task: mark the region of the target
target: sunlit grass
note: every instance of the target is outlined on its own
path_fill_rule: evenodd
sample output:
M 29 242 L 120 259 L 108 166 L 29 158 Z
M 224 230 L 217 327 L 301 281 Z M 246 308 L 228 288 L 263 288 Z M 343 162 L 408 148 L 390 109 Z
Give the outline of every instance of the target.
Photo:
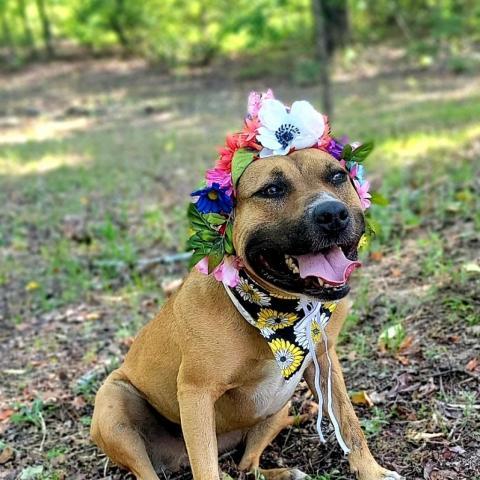
M 38 174 L 45 174 L 63 167 L 68 167 L 87 166 L 90 161 L 88 157 L 80 155 L 70 154 L 47 154 L 35 160 L 31 160 L 26 162 L 19 162 L 17 158 L 13 157 L 4 157 L 0 156 L 0 175 L 16 176 L 20 176 Z
M 465 147 L 476 138 L 480 138 L 480 122 L 461 129 L 455 129 L 439 130 L 429 133 L 420 131 L 394 138 L 387 139 L 377 144 L 377 149 L 373 158 L 382 159 L 388 158 L 388 166 L 408 166 L 415 162 L 420 158 L 424 158 L 428 161 L 433 161 L 427 157 L 433 152 L 438 156 L 438 152 L 442 152 L 443 157 L 450 152 L 455 152 Z M 438 158 L 434 161 L 439 162 Z

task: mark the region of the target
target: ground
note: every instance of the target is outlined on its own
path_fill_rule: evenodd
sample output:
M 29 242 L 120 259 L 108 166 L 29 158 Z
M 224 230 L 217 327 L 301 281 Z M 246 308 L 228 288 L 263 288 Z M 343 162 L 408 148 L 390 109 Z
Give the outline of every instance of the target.
M 91 60 L 40 65 L 0 75 L 0 372 L 0 479 L 110 479 L 133 478 L 110 463 L 90 442 L 88 433 L 94 395 L 105 374 L 120 363 L 138 329 L 158 311 L 172 282 L 186 273 L 185 263 L 172 261 L 168 255 L 182 251 L 186 235 L 185 212 L 188 196 L 206 167 L 212 165 L 225 133 L 238 128 L 249 89 L 274 87 L 278 96 L 286 101 L 302 97 L 319 104 L 319 87 L 301 86 L 273 71 L 250 81 L 252 71 L 241 65 L 170 75 L 148 68 L 140 61 Z M 355 274 L 352 298 L 354 302 L 339 348 L 348 387 L 374 454 L 379 462 L 411 479 L 479 479 L 480 463 L 480 262 L 480 160 L 480 73 L 454 75 L 437 67 L 426 70 L 413 67 L 397 53 L 377 55 L 336 71 L 334 131 L 354 139 L 376 139 L 377 149 L 367 163 L 373 184 L 391 199 L 388 206 L 374 208 L 374 217 L 381 230 L 363 257 L 365 267 Z M 292 465 L 318 479 L 351 479 L 346 462 L 331 434 L 326 445 L 320 445 L 312 422 L 283 432 L 263 456 L 263 466 Z M 222 469 L 238 479 L 234 464 L 240 452 L 230 452 L 221 458 Z M 308 406 L 308 393 L 303 385 L 295 395 L 294 408 L 298 413 Z M 188 471 L 167 478 L 192 478 Z

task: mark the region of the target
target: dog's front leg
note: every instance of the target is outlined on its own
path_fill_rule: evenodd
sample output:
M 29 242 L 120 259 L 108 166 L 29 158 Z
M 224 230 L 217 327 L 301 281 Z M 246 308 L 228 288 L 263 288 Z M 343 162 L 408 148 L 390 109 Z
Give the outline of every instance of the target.
M 214 404 L 217 397 L 208 390 L 194 385 L 184 384 L 180 384 L 178 388 L 178 398 L 180 410 L 181 424 L 183 434 L 186 445 L 194 480 L 219 480 L 218 453 L 215 420 L 215 415 Z
M 359 480 L 398 480 L 402 478 L 399 474 L 388 470 L 380 466 L 373 457 L 370 451 L 365 437 L 363 433 L 359 422 L 348 395 L 342 372 L 340 363 L 334 348 L 329 348 L 329 354 L 332 364 L 332 401 L 335 414 L 338 421 L 343 439 L 350 450 L 349 457 L 350 468 L 356 475 Z M 327 357 L 320 347 L 317 355 L 323 376 L 328 372 L 329 365 Z M 312 392 L 316 395 L 314 384 L 314 368 L 312 363 L 306 370 L 304 376 Z M 324 384 L 321 389 L 324 393 L 324 402 L 326 398 L 326 390 Z

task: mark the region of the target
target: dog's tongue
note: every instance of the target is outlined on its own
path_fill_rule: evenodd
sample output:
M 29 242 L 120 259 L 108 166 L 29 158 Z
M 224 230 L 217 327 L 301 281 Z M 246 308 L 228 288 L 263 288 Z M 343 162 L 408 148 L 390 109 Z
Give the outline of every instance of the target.
M 345 283 L 353 271 L 361 266 L 361 262 L 349 260 L 344 254 L 341 248 L 334 246 L 324 253 L 302 255 L 294 257 L 297 259 L 301 278 L 305 278 L 309 276 L 319 277 L 328 283 L 334 285 L 339 285 Z

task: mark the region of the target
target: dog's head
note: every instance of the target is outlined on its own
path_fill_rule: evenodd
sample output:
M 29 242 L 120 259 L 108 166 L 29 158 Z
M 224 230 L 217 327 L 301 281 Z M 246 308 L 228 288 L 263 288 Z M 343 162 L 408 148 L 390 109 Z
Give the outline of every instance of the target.
M 338 161 L 327 153 L 317 149 L 305 149 L 294 152 L 287 156 L 274 156 L 250 163 L 238 182 L 234 230 L 234 243 L 237 253 L 242 259 L 248 271 L 274 288 L 297 294 L 304 294 L 324 300 L 335 300 L 345 297 L 349 291 L 348 280 L 351 272 L 359 265 L 357 261 L 357 247 L 364 230 L 364 218 L 359 198 L 348 174 Z

